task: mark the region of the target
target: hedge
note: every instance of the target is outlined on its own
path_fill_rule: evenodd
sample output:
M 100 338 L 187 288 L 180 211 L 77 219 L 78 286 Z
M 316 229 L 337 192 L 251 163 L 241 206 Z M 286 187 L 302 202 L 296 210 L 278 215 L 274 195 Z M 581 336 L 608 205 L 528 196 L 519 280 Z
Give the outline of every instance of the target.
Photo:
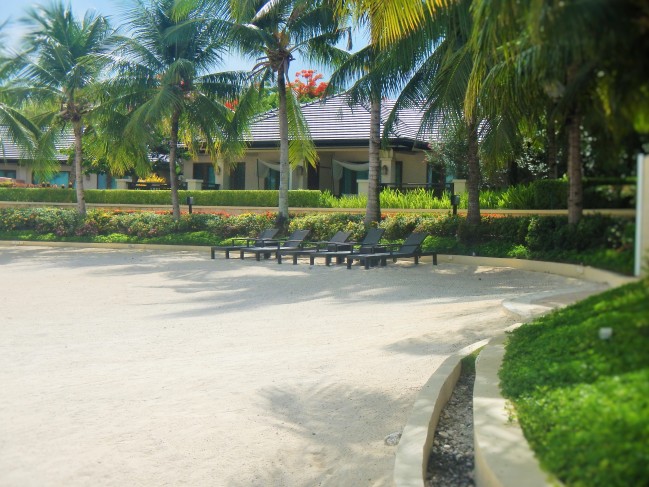
M 270 190 L 229 190 L 207 191 L 182 191 L 178 194 L 182 205 L 188 196 L 194 197 L 194 205 L 205 206 L 235 206 L 276 207 L 278 203 L 278 191 Z M 171 194 L 169 190 L 144 191 L 130 190 L 89 190 L 85 191 L 86 202 L 94 204 L 131 204 L 154 205 L 171 205 Z M 0 201 L 50 202 L 55 203 L 76 203 L 76 191 L 72 189 L 42 188 L 0 188 Z M 289 195 L 289 205 L 295 207 L 320 207 L 321 191 L 299 190 L 290 190 Z
M 526 185 L 510 187 L 502 193 L 498 199 L 497 206 L 501 208 L 514 209 L 567 209 L 567 198 L 569 184 L 567 180 L 553 179 L 555 180 L 538 180 Z M 584 208 L 629 208 L 633 206 L 635 199 L 636 183 L 634 179 L 615 180 L 611 179 L 583 179 L 583 200 Z
M 513 186 L 505 190 L 483 190 L 480 194 L 480 207 L 484 209 L 494 208 L 511 209 L 565 209 L 567 205 L 568 182 L 564 180 L 539 180 L 527 185 Z M 193 196 L 195 206 L 227 206 L 276 207 L 278 203 L 278 192 L 273 190 L 219 190 L 215 191 L 179 191 L 180 202 L 184 204 L 188 196 Z M 629 208 L 634 206 L 636 189 L 634 180 L 585 179 L 584 184 L 584 208 Z M 124 190 L 86 190 L 86 202 L 96 204 L 111 204 L 170 205 L 171 199 L 169 190 L 146 191 Z M 423 189 L 404 192 L 387 188 L 381 192 L 381 208 L 423 209 L 451 209 L 449 194 L 445 194 L 440 198 L 434 198 L 432 193 Z M 351 208 L 365 208 L 367 199 L 365 195 L 356 195 L 337 198 L 326 191 L 292 190 L 289 194 L 289 206 L 315 208 L 328 207 Z M 50 202 L 55 203 L 73 203 L 77 200 L 75 190 L 50 188 L 0 188 L 0 201 Z M 468 203 L 467 195 L 463 193 L 460 206 L 465 209 Z
M 601 215 L 584 216 L 578 225 L 569 226 L 566 217 L 552 216 L 501 217 L 493 215 L 483 215 L 480 225 L 469 225 L 464 217 L 451 215 L 409 214 L 387 215 L 378 225 L 385 230 L 384 237 L 389 240 L 401 240 L 413 231 L 422 231 L 433 237 L 450 238 L 468 246 L 493 242 L 505 242 L 512 245 L 524 245 L 532 251 L 549 251 L 557 249 L 585 250 L 595 248 L 623 249 L 632 247 L 634 232 L 633 220 Z M 270 211 L 264 214 L 229 215 L 224 213 L 183 213 L 178 223 L 167 210 L 163 212 L 90 210 L 84 219 L 73 209 L 41 208 L 0 208 L 0 231 L 35 230 L 41 233 L 53 233 L 59 236 L 75 236 L 120 233 L 140 236 L 160 235 L 193 231 L 209 231 L 218 240 L 235 236 L 254 235 L 264 228 L 274 225 L 276 215 Z M 286 231 L 302 228 L 311 230 L 311 239 L 324 240 L 340 230 L 351 231 L 354 238 L 361 238 L 365 230 L 362 215 L 336 213 L 292 216 Z

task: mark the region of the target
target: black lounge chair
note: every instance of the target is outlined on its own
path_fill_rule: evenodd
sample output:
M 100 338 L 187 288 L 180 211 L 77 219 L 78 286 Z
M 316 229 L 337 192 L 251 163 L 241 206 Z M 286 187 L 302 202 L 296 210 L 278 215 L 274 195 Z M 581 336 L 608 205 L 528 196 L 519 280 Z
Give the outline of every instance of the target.
M 226 246 L 211 246 L 211 258 L 215 260 L 215 255 L 216 251 L 225 251 L 225 259 L 229 259 L 229 255 L 231 251 L 237 251 L 243 248 L 258 247 L 262 247 L 270 245 L 276 246 L 278 241 L 275 237 L 279 230 L 275 228 L 263 230 L 257 238 L 236 237 L 232 239 L 233 245 Z M 245 241 L 245 244 L 235 245 L 234 244 L 235 241 Z
M 387 244 L 389 252 L 380 252 L 350 255 L 346 258 L 347 268 L 350 269 L 354 260 L 359 260 L 366 270 L 371 266 L 379 262 L 381 266 L 385 266 L 388 258 L 392 259 L 394 263 L 400 258 L 413 258 L 416 266 L 421 256 L 433 256 L 433 265 L 437 265 L 437 253 L 433 251 L 422 251 L 421 246 L 427 235 L 423 233 L 412 232 L 402 244 Z M 398 245 L 398 248 L 392 248 Z
M 335 258 L 337 264 L 342 263 L 346 257 L 356 253 L 363 254 L 378 252 L 384 252 L 387 248 L 379 243 L 384 232 L 383 229 L 374 228 L 369 229 L 365 237 L 360 243 L 356 242 L 348 242 L 344 244 L 337 244 L 330 248 L 320 250 L 310 254 L 310 265 L 314 265 L 315 259 L 319 257 L 324 257 L 326 265 L 330 265 L 332 258 Z
M 338 231 L 329 241 L 317 242 L 309 242 L 309 247 L 305 247 L 298 249 L 282 249 L 277 251 L 277 260 L 278 264 L 282 264 L 282 255 L 291 255 L 293 258 L 293 264 L 296 265 L 298 257 L 301 256 L 310 255 L 321 250 L 329 250 L 334 251 L 351 250 L 352 244 L 347 242 L 351 233 L 347 231 Z
M 310 230 L 295 230 L 286 240 L 278 241 L 275 244 L 271 245 L 256 247 L 244 247 L 239 250 L 241 259 L 244 259 L 245 253 L 253 253 L 257 261 L 260 261 L 260 257 L 263 253 L 265 259 L 269 259 L 272 254 L 285 249 L 298 249 L 302 247 L 306 238 L 310 232 Z

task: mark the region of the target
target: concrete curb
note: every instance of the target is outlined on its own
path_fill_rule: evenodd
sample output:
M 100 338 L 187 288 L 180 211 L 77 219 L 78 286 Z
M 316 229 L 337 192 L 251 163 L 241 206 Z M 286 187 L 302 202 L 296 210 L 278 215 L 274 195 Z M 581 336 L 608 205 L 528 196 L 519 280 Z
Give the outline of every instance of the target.
M 509 421 L 505 400 L 500 394 L 498 373 L 504 352 L 505 334 L 492 339 L 478 357 L 474 390 L 474 426 L 476 485 L 480 487 L 518 487 L 522 485 L 531 487 L 557 485 L 557 481 L 552 479 L 542 471 L 517 423 Z M 446 359 L 430 378 L 419 393 L 405 427 L 396 454 L 393 479 L 395 487 L 424 487 L 428 459 L 440 413 L 450 398 L 461 371 L 460 359 L 486 343 L 486 340 L 468 347 Z M 509 267 L 536 272 L 542 272 L 577 278 L 614 287 L 636 281 L 633 277 L 624 276 L 611 272 L 577 265 L 523 260 L 451 255 L 438 255 L 438 261 L 462 265 Z M 567 294 L 560 291 L 543 293 L 503 302 L 503 309 L 526 321 L 572 302 L 578 301 L 593 293 L 592 290 Z M 428 257 L 421 260 L 431 262 L 432 258 Z
M 117 243 L 95 243 L 73 242 L 17 241 L 0 241 L 0 247 L 23 246 L 49 247 L 64 248 L 84 248 L 136 250 L 152 250 L 175 251 L 205 251 L 209 256 L 210 246 L 171 245 L 157 244 L 139 244 Z
M 501 335 L 491 340 L 481 352 L 476 362 L 476 377 L 473 396 L 474 420 L 474 447 L 475 479 L 477 487 L 540 487 L 558 485 L 549 474 L 543 471 L 528 444 L 517 421 L 511 421 L 507 409 L 507 402 L 500 394 L 498 373 L 500 369 L 505 351 L 506 335 Z
M 509 267 L 522 270 L 560 275 L 566 277 L 572 277 L 594 282 L 607 284 L 611 286 L 617 286 L 636 281 L 637 278 L 626 276 L 609 271 L 581 265 L 529 260 L 506 258 L 496 258 L 476 256 L 471 256 L 449 255 L 442 254 L 438 256 L 438 263 L 448 263 L 466 265 L 488 266 L 501 267 Z
M 396 487 L 424 487 L 428 460 L 440 414 L 451 396 L 461 372 L 461 359 L 486 344 L 487 339 L 468 346 L 447 358 L 428 380 L 418 395 L 404 429 L 396 452 L 393 482 Z

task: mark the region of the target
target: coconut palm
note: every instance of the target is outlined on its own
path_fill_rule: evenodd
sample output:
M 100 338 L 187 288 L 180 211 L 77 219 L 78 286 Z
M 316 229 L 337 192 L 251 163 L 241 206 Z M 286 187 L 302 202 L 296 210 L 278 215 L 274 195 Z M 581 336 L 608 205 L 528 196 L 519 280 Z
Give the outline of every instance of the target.
M 540 118 L 549 105 L 553 108 L 545 118 L 564 126 L 567 134 L 568 177 L 569 181 L 568 214 L 570 223 L 576 224 L 582 216 L 582 194 L 581 127 L 595 124 L 607 127 L 610 133 L 618 135 L 633 130 L 649 131 L 649 106 L 646 102 L 649 85 L 646 63 L 637 63 L 635 59 L 646 58 L 649 51 L 646 30 L 649 13 L 643 0 L 624 0 L 617 2 L 602 0 L 589 0 L 580 2 L 488 1 L 476 0 L 473 7 L 474 23 L 481 28 L 473 31 L 472 42 L 476 54 L 470 92 L 486 92 L 496 111 L 504 103 L 512 103 L 502 97 L 502 87 L 506 86 L 506 97 L 525 104 L 529 116 Z M 505 86 L 498 72 L 509 72 Z
M 480 126 L 488 128 L 494 125 L 482 119 L 477 111 L 465 113 L 464 106 L 472 63 L 472 52 L 468 41 L 471 30 L 470 0 L 459 0 L 445 7 L 436 8 L 435 15 L 426 15 L 424 23 L 419 30 L 415 30 L 403 36 L 400 41 L 409 47 L 410 56 L 402 56 L 403 61 L 400 68 L 404 85 L 386 125 L 387 131 L 398 117 L 399 110 L 406 108 L 423 108 L 422 132 L 432 132 L 438 128 L 439 119 L 443 119 L 446 126 L 454 125 L 454 132 L 461 131 L 468 140 L 466 160 L 468 171 L 467 185 L 468 199 L 467 222 L 474 224 L 480 223 L 479 191 L 481 175 L 479 153 L 479 137 L 478 130 Z
M 214 3 L 201 0 L 178 3 L 173 0 L 147 0 L 138 2 L 127 14 L 131 37 L 122 38 L 109 88 L 111 102 L 105 105 L 125 120 L 124 141 L 133 146 L 146 144 L 150 147 L 154 146 L 153 134 L 163 132 L 167 139 L 170 184 L 174 219 L 180 219 L 177 168 L 179 143 L 182 142 L 194 155 L 202 146 L 215 158 L 225 150 L 240 152 L 244 149 L 241 135 L 254 110 L 256 91 L 248 89 L 242 96 L 241 92 L 248 78 L 247 73 L 232 72 L 216 73 L 212 70 L 222 62 L 222 57 L 228 48 L 226 41 L 227 26 L 220 20 L 224 13 Z M 229 109 L 224 103 L 235 98 L 239 100 L 236 113 Z M 120 121 L 113 120 L 115 127 Z
M 97 99 L 95 89 L 101 73 L 108 61 L 104 55 L 110 47 L 112 32 L 106 18 L 88 12 L 82 20 L 75 18 L 69 8 L 58 2 L 47 7 L 38 6 L 29 10 L 25 21 L 30 30 L 25 36 L 26 51 L 19 55 L 18 61 L 23 65 L 17 85 L 22 86 L 30 93 L 31 99 L 39 102 L 43 106 L 54 106 L 55 110 L 39 113 L 38 122 L 47 128 L 44 140 L 53 140 L 71 128 L 74 136 L 74 166 L 78 213 L 86 213 L 82 167 L 83 156 L 82 141 L 86 120 L 96 106 Z
M 10 58 L 1 58 L 0 63 L 0 124 L 3 128 L 0 143 L 0 158 L 4 158 L 4 142 L 6 137 L 23 150 L 25 157 L 33 160 L 40 134 L 40 128 L 32 122 L 24 112 L 19 108 L 24 98 L 24 91 L 15 89 L 12 80 L 13 64 Z M 54 169 L 51 159 L 46 159 L 45 164 L 37 167 L 39 173 L 51 173 Z M 55 162 L 57 168 L 59 163 Z
M 304 59 L 326 65 L 336 65 L 347 55 L 335 46 L 348 31 L 342 28 L 331 4 L 324 0 L 232 0 L 231 4 L 232 24 L 232 36 L 241 54 L 258 59 L 252 73 L 261 76 L 263 82 L 273 79 L 277 86 L 279 102 L 278 107 L 280 146 L 280 177 L 278 211 L 278 219 L 282 220 L 288 217 L 288 191 L 290 166 L 306 162 L 315 165 L 317 157 L 308 128 L 302 116 L 299 105 L 292 90 L 287 90 L 287 80 L 290 73 L 290 63 L 298 53 Z

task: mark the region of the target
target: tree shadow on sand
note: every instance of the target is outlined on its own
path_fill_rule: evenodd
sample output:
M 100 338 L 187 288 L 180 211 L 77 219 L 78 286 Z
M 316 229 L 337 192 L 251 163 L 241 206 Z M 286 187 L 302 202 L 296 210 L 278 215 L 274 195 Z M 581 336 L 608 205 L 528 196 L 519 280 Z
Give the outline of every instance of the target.
M 302 487 L 323 486 L 389 486 L 392 482 L 392 472 L 396 447 L 384 445 L 384 437 L 402 429 L 413 401 L 412 393 L 399 397 L 394 397 L 383 391 L 353 387 L 341 384 L 285 388 L 277 387 L 267 389 L 261 392 L 263 403 L 259 405 L 272 417 L 273 425 L 290 438 L 289 444 L 279 444 L 274 452 L 263 452 L 264 458 L 259 459 L 258 470 L 249 478 L 228 482 L 228 486 L 241 487 L 253 485 Z

